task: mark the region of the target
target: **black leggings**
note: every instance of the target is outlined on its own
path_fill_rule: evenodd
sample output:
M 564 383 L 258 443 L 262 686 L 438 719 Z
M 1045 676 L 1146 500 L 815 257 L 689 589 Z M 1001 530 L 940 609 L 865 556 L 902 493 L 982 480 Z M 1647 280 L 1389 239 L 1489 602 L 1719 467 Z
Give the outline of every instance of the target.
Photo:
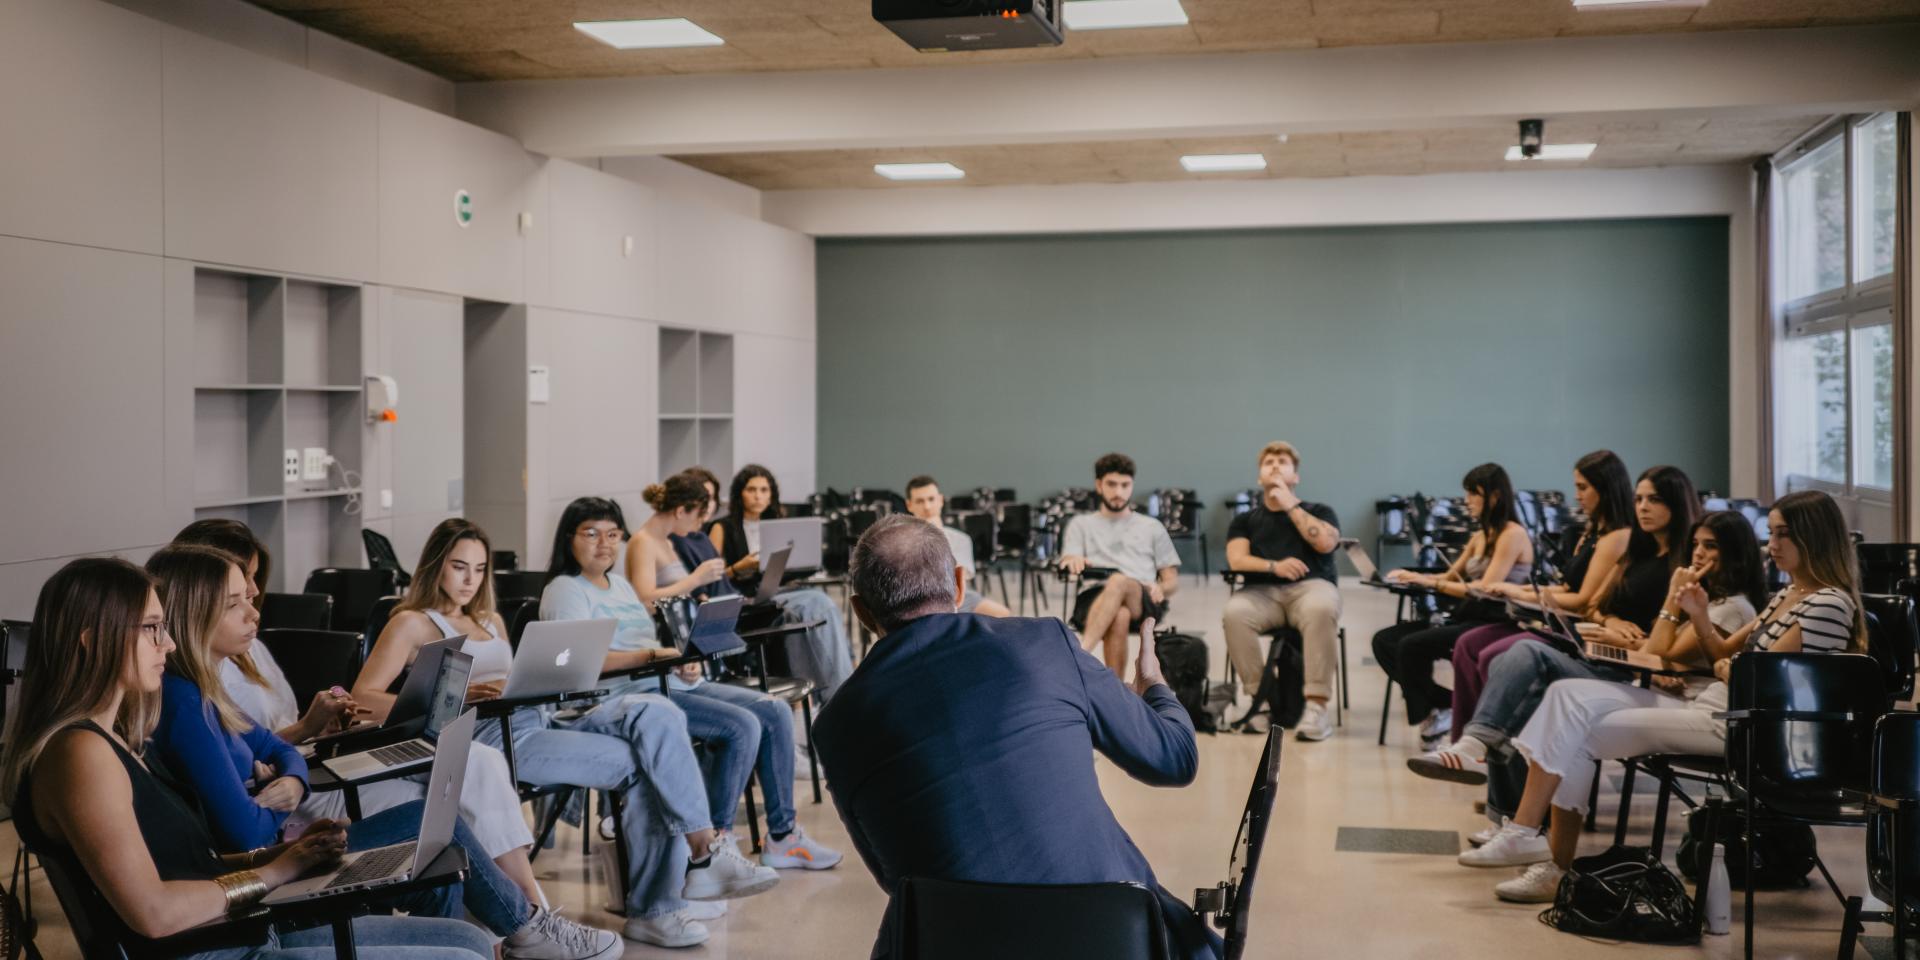
M 1463 633 L 1484 623 L 1478 620 L 1434 626 L 1422 623 L 1401 623 L 1382 629 L 1373 636 L 1372 645 L 1376 661 L 1403 690 L 1409 724 L 1420 724 L 1434 710 L 1451 706 L 1451 693 L 1434 682 L 1432 672 L 1435 663 L 1449 659 L 1456 641 Z

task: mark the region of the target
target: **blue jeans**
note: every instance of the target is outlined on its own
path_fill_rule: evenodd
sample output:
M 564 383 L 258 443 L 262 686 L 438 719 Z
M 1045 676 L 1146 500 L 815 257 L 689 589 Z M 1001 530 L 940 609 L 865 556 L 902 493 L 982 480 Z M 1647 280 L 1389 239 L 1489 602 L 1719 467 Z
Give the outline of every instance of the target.
M 456 895 L 475 919 L 496 935 L 504 937 L 516 932 L 532 918 L 533 908 L 523 893 L 487 854 L 463 817 L 456 819 L 452 843 L 466 852 L 469 864 L 466 882 L 423 892 L 451 900 Z M 353 851 L 372 849 L 418 838 L 426 801 L 416 800 L 386 810 L 352 824 L 348 827 L 348 850 Z M 416 909 L 408 908 L 414 915 L 458 916 L 445 910 Z
M 353 919 L 352 924 L 358 955 L 369 960 L 492 960 L 494 953 L 490 939 L 476 927 L 463 921 L 440 918 L 372 916 Z M 331 927 L 317 927 L 272 937 L 261 946 L 228 948 L 192 954 L 182 960 L 332 960 L 335 954 Z
M 795 675 L 813 681 L 823 705 L 853 672 L 852 653 L 843 620 L 844 614 L 825 592 L 816 587 L 777 593 L 773 601 L 781 608 L 783 624 L 820 622 L 803 634 L 787 638 L 787 652 Z
M 675 691 L 675 701 L 687 714 L 689 733 L 713 744 L 725 744 L 724 749 L 711 752 L 706 768 L 708 794 L 716 828 L 730 829 L 750 769 L 758 771 L 769 833 L 788 833 L 794 828 L 795 812 L 792 794 L 795 758 L 792 708 L 786 703 L 752 688 L 708 681 L 689 691 Z
M 627 917 L 657 917 L 687 906 L 681 897 L 689 851 L 684 836 L 712 826 L 702 774 L 691 747 L 685 713 L 676 705 L 652 693 L 612 696 L 567 728 L 552 726 L 544 712 L 524 708 L 513 715 L 516 774 L 520 782 L 538 785 L 562 784 L 620 793 L 623 808 L 621 826 L 628 848 Z M 475 739 L 500 746 L 501 724 L 491 720 L 479 726 Z
M 1538 707 L 1548 686 L 1557 680 L 1575 678 L 1623 681 L 1631 677 L 1627 671 L 1570 656 L 1539 640 L 1524 639 L 1493 659 L 1474 715 L 1462 732 L 1492 747 L 1499 747 L 1522 728 Z

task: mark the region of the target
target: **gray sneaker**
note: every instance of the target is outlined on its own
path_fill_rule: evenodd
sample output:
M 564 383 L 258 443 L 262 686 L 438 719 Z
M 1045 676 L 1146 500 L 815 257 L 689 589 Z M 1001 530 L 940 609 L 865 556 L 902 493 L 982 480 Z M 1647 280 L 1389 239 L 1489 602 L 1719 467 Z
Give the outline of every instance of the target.
M 730 835 L 722 834 L 713 843 L 708 861 L 702 864 L 689 864 L 682 896 L 685 900 L 702 901 L 743 898 L 765 892 L 780 882 L 780 876 L 773 868 L 754 864 L 741 854 Z
M 508 960 L 608 960 L 623 953 L 621 937 L 615 933 L 586 926 L 567 919 L 554 912 L 536 906 L 534 915 L 522 928 L 506 938 L 502 943 L 503 955 Z

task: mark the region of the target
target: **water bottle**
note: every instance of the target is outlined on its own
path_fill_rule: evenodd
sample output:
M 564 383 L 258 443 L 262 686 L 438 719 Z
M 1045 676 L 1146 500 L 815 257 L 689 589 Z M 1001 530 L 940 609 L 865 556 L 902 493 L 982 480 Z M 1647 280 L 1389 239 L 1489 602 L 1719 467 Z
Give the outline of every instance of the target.
M 1708 877 L 1705 910 L 1705 926 L 1707 934 L 1724 935 L 1730 931 L 1730 885 L 1725 863 L 1725 849 L 1723 844 L 1716 843 L 1713 847 L 1712 859 Z

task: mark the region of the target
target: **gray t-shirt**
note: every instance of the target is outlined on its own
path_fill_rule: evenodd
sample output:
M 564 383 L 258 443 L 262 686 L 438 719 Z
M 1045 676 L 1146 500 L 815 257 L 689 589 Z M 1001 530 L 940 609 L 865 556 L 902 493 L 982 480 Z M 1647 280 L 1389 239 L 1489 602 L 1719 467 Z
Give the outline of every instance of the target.
M 972 540 L 968 535 L 951 527 L 941 526 L 941 530 L 946 536 L 957 566 L 964 570 L 970 579 L 977 575 Z
M 1113 519 L 1101 513 L 1080 514 L 1074 517 L 1067 527 L 1061 551 L 1062 555 L 1085 556 L 1090 566 L 1114 568 L 1133 580 L 1143 583 L 1153 583 L 1160 568 L 1180 566 L 1179 556 L 1164 526 L 1156 520 L 1131 510 Z

